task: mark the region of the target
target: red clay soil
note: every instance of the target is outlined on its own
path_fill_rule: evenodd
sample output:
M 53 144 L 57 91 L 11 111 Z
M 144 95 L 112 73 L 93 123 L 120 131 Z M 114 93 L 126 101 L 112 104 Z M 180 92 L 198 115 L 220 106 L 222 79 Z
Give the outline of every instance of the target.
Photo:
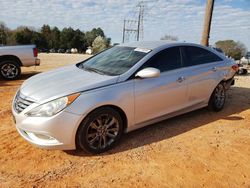
M 239 76 L 236 81 L 236 85 L 228 91 L 228 98 L 224 110 L 217 113 L 202 109 L 158 123 L 125 135 L 118 146 L 112 150 L 101 155 L 89 155 L 83 152 L 39 149 L 28 143 L 16 132 L 11 113 L 11 102 L 16 91 L 24 80 L 37 73 L 64 65 L 73 63 L 86 58 L 86 56 L 79 55 L 39 54 L 42 61 L 41 67 L 33 68 L 23 68 L 24 73 L 19 81 L 0 81 L 0 187 L 66 187 L 70 186 L 77 187 L 198 187 L 250 187 L 250 76 Z

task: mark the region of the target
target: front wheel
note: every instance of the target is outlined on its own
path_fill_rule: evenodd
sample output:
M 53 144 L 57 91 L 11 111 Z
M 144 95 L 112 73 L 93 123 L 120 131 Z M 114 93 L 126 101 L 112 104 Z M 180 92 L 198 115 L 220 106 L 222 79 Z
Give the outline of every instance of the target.
M 210 110 L 217 111 L 217 112 L 222 110 L 224 106 L 226 99 L 226 91 L 224 85 L 220 83 L 221 84 L 218 84 L 216 88 L 214 90 L 210 98 L 208 106 Z
M 119 113 L 113 109 L 108 107 L 104 107 L 96 110 L 89 114 L 81 124 L 77 132 L 76 139 L 76 143 L 78 147 L 79 148 L 86 151 L 90 153 L 94 153 L 95 154 L 104 152 L 112 148 L 119 140 L 122 134 L 123 130 L 123 122 L 121 117 Z
M 17 62 L 13 60 L 5 60 L 0 63 L 0 74 L 3 79 L 10 80 L 14 80 L 19 78 L 21 74 L 21 69 Z

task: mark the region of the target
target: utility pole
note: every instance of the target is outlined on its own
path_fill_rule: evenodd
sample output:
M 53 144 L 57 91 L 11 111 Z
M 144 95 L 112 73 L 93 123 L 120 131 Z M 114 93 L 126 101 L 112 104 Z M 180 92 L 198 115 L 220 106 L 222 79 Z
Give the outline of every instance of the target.
M 123 36 L 122 43 L 126 42 L 125 41 L 125 34 L 126 24 L 126 20 L 124 20 L 123 32 Z
M 137 36 L 137 41 L 140 41 L 138 40 L 143 39 L 143 26 L 144 14 L 144 10 L 145 6 L 143 1 L 142 1 L 137 5 L 139 8 L 139 12 L 138 21 Z
M 140 14 L 141 10 L 139 13 L 138 21 L 137 34 L 137 41 L 139 41 L 140 35 L 140 24 L 141 16 L 141 12 Z M 141 9 L 141 8 L 140 7 L 140 9 Z
M 144 13 L 145 6 L 144 1 L 140 1 L 137 6 L 138 8 L 139 6 L 139 11 L 138 20 L 124 20 L 123 27 L 123 33 L 122 42 L 128 42 L 131 34 L 136 37 L 134 39 L 138 41 L 143 39 L 144 35 L 143 29 Z
M 204 27 L 202 37 L 201 44 L 205 46 L 209 46 L 210 31 L 212 18 L 214 5 L 214 0 L 207 0 L 206 10 L 204 22 Z

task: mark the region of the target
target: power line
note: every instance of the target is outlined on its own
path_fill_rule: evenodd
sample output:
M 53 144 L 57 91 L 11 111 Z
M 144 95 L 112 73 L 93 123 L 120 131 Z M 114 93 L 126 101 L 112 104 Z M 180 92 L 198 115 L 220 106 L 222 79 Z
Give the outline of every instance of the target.
M 134 36 L 135 40 L 140 41 L 138 40 L 143 40 L 144 36 L 144 30 L 143 26 L 144 22 L 145 2 L 144 1 L 140 1 L 137 5 L 136 7 L 139 7 L 138 18 L 137 20 L 128 19 L 126 20 L 125 18 L 123 25 L 123 35 L 122 42 L 129 42 L 131 35 Z

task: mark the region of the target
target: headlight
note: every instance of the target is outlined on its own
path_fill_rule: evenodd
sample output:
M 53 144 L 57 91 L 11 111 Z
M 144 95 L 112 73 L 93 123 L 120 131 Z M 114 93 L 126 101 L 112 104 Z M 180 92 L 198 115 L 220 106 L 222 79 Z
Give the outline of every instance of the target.
M 77 93 L 72 95 L 71 95 L 56 99 L 47 103 L 41 105 L 33 109 L 26 113 L 27 116 L 38 117 L 50 117 L 58 113 L 64 109 L 74 101 L 80 94 L 81 93 Z

